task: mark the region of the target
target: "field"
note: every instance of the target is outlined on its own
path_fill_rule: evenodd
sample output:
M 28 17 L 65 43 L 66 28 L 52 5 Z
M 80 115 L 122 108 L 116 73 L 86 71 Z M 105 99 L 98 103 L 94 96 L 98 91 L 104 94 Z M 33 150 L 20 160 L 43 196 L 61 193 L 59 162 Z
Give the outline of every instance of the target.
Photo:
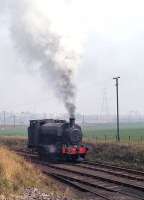
M 116 140 L 116 133 L 117 135 L 116 126 L 113 124 L 99 124 L 95 125 L 86 125 L 83 127 L 84 133 L 85 138 L 88 140 L 92 140 L 96 142 L 102 141 L 107 142 L 115 142 Z M 120 136 L 121 142 L 144 143 L 144 123 L 124 123 L 120 125 Z
M 116 140 L 116 125 L 114 124 L 107 123 L 103 124 L 85 124 L 83 127 L 84 136 L 85 140 L 92 141 L 95 143 L 100 142 L 115 142 Z M 144 144 L 144 123 L 140 122 L 142 123 L 121 123 L 120 126 L 120 138 L 122 143 L 127 143 Z M 21 126 L 16 126 L 15 128 L 13 127 L 8 126 L 6 127 L 1 127 L 0 130 L 0 136 L 27 136 L 27 127 Z
M 27 136 L 27 128 L 23 126 L 16 126 L 15 128 L 10 126 L 6 126 L 5 128 L 3 127 L 0 128 L 0 136 L 25 136 L 23 137 Z

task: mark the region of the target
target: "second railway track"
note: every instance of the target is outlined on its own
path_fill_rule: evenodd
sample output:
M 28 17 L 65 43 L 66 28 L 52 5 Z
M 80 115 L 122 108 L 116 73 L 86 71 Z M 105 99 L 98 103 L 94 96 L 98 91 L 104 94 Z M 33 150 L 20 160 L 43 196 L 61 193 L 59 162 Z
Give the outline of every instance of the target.
M 144 173 L 139 171 L 127 169 L 125 168 L 116 167 L 112 166 L 112 168 L 109 164 L 108 166 L 103 164 L 97 163 L 93 164 L 95 163 L 87 162 L 83 162 L 85 163 L 76 164 L 76 166 L 86 169 L 93 170 L 106 173 L 114 175 L 119 177 L 123 177 L 133 180 L 144 181 Z

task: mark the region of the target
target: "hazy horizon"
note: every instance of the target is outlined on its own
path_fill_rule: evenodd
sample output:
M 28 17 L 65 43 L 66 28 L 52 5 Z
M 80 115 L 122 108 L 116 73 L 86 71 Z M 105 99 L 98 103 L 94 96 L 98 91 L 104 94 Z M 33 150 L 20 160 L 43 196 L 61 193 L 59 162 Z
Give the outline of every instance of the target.
M 79 12 L 87 11 L 83 22 L 86 27 L 87 25 L 87 37 L 84 48 L 80 66 L 77 71 L 75 78 L 75 84 L 77 87 L 77 96 L 76 101 L 77 113 L 92 114 L 100 115 L 100 113 L 107 114 L 115 114 L 116 108 L 115 81 L 112 78 L 117 75 L 120 76 L 119 94 L 120 100 L 120 114 L 127 114 L 133 111 L 144 115 L 144 105 L 143 101 L 144 97 L 143 91 L 144 87 L 144 80 L 143 76 L 144 72 L 144 59 L 143 55 L 144 51 L 144 14 L 143 10 L 144 4 L 143 0 L 128 0 L 116 1 L 112 0 L 108 1 L 99 1 L 91 0 L 86 2 L 82 5 L 78 4 L 78 8 Z M 62 103 L 56 98 L 50 85 L 46 85 L 39 73 L 34 73 L 26 68 L 27 63 L 24 63 L 22 58 L 17 54 L 12 40 L 10 34 L 9 27 L 11 24 L 11 20 L 9 14 L 2 10 L 4 3 L 0 0 L 0 10 L 2 13 L 0 16 L 0 56 L 0 111 L 4 110 L 8 111 L 21 112 L 25 111 L 45 113 L 67 113 Z M 84 22 L 86 18 L 88 22 Z

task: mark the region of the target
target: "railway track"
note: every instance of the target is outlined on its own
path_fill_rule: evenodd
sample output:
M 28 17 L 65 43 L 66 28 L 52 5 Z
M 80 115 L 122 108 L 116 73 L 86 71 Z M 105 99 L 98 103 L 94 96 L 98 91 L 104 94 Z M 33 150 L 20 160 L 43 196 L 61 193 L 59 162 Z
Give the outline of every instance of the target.
M 144 177 L 144 171 L 140 171 L 136 170 L 123 167 L 115 166 L 117 165 L 112 165 L 108 163 L 104 163 L 96 161 L 97 162 L 92 161 L 94 162 L 86 161 L 82 162 L 84 163 L 92 166 L 97 166 L 104 167 L 110 169 L 115 170 L 119 171 L 118 170 L 123 172 L 127 172 L 132 174 L 136 174 Z
M 133 170 L 117 167 L 111 166 L 113 167 L 109 166 L 107 169 L 107 165 L 94 163 L 91 164 L 91 162 L 83 162 L 85 163 L 76 164 L 76 166 L 86 169 L 95 170 L 101 172 L 103 172 L 114 175 L 118 177 L 125 177 L 129 179 L 141 181 L 144 181 L 144 173 L 139 171 Z
M 39 166 L 43 172 L 44 173 L 48 175 L 52 176 L 63 182 L 73 186 L 74 187 L 82 191 L 88 192 L 93 194 L 102 199 L 111 200 L 138 200 L 143 199 L 142 196 L 134 194 L 133 195 L 129 194 L 125 191 L 124 193 L 122 190 L 122 188 L 112 183 L 107 183 L 100 180 L 94 179 L 89 176 L 90 175 L 85 176 L 85 174 L 81 175 L 77 173 L 71 171 L 67 171 L 64 169 L 60 168 L 60 170 L 58 170 L 59 168 L 54 165 L 50 164 L 43 163 L 42 166 Z M 41 163 L 38 164 L 41 165 Z
M 105 164 L 85 161 L 84 163 L 59 163 L 57 164 L 40 161 L 37 157 L 32 155 L 32 153 L 22 152 L 22 156 L 23 156 L 30 160 L 35 165 L 42 170 L 42 172 L 55 178 L 61 181 L 76 188 L 81 191 L 89 193 L 95 195 L 96 199 L 103 200 L 144 200 L 144 173 L 139 171 L 128 169 L 118 167 Z M 18 153 L 21 154 L 20 150 Z

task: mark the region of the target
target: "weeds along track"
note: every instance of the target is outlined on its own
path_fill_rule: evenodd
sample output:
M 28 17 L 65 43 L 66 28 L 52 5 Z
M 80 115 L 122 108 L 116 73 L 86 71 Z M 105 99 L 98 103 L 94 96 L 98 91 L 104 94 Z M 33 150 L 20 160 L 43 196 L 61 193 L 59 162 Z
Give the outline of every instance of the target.
M 25 152 L 23 150 L 22 155 L 20 151 L 17 153 L 20 154 L 29 160 L 41 170 L 44 174 L 49 175 L 67 184 L 76 188 L 81 191 L 90 193 L 95 195 L 96 199 L 103 200 L 101 199 L 110 200 L 144 200 L 144 176 L 143 172 L 122 168 L 117 167 L 108 165 L 108 166 L 101 163 L 98 164 L 93 162 L 73 163 L 50 163 L 41 161 L 35 156 L 31 153 Z

